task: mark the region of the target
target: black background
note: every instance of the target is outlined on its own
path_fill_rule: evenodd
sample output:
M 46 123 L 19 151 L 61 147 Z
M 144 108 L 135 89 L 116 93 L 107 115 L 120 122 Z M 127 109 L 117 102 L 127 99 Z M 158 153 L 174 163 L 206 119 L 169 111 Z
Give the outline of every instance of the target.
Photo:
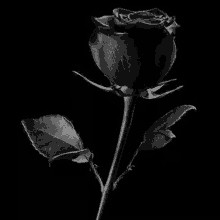
M 131 7 L 116 5 L 106 7 L 90 5 L 82 6 L 53 4 L 54 5 L 24 5 L 29 10 L 22 10 L 15 22 L 14 36 L 16 65 L 18 70 L 19 96 L 19 105 L 15 108 L 19 115 L 17 142 L 17 192 L 18 216 L 28 220 L 31 215 L 38 216 L 45 215 L 49 217 L 58 216 L 85 219 L 94 219 L 97 211 L 101 194 L 98 183 L 87 164 L 80 165 L 67 161 L 55 161 L 49 169 L 47 159 L 38 154 L 32 147 L 21 125 L 20 121 L 26 118 L 36 118 L 50 114 L 59 114 L 71 120 L 84 143 L 84 147 L 90 149 L 95 155 L 94 162 L 99 166 L 98 170 L 105 183 L 112 160 L 120 128 L 123 112 L 123 99 L 113 94 L 105 92 L 89 84 L 81 78 L 73 75 L 72 70 L 77 71 L 98 83 L 109 87 L 107 79 L 100 73 L 93 60 L 88 45 L 88 40 L 92 31 L 91 16 L 111 15 L 113 8 L 122 7 L 132 10 L 143 10 L 157 7 L 172 16 L 176 15 L 176 21 L 181 27 L 176 31 L 177 59 L 166 79 L 177 78 L 179 85 L 184 85 L 183 89 L 161 99 L 149 100 L 139 99 L 136 107 L 132 125 L 118 174 L 123 172 L 134 151 L 142 140 L 143 134 L 154 121 L 175 107 L 184 104 L 190 104 L 196 106 L 199 112 L 198 92 L 195 87 L 197 76 L 197 64 L 194 56 L 193 37 L 190 33 L 190 20 L 182 7 L 172 7 L 156 5 L 145 5 L 137 7 Z M 171 217 L 174 209 L 179 212 L 183 211 L 183 200 L 187 198 L 194 187 L 191 183 L 194 175 L 193 161 L 191 150 L 198 147 L 196 143 L 197 113 L 191 111 L 171 129 L 177 138 L 164 148 L 160 150 L 141 152 L 134 161 L 135 167 L 119 184 L 117 190 L 111 193 L 104 212 L 103 219 L 118 219 L 126 215 L 137 217 L 162 214 Z M 187 211 L 192 206 L 189 201 Z

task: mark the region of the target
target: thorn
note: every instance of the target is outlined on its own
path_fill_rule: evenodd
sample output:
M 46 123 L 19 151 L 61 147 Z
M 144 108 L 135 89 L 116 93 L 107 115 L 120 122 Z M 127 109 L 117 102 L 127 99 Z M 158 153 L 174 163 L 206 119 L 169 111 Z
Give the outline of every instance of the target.
M 132 169 L 136 166 L 132 165 L 130 167 L 129 165 L 128 171 L 132 171 Z

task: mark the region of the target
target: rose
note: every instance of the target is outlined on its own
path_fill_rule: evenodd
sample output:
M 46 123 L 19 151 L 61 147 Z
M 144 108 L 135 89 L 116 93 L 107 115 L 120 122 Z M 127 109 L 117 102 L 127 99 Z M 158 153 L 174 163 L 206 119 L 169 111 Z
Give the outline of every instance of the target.
M 161 82 L 170 69 L 175 59 L 175 45 L 172 34 L 167 25 L 172 20 L 161 11 L 157 9 L 153 9 L 148 11 L 133 12 L 123 9 L 115 9 L 113 11 L 115 16 L 104 16 L 100 18 L 95 18 L 96 29 L 90 39 L 90 46 L 95 60 L 99 68 L 110 81 L 112 85 L 116 86 L 125 87 L 141 92 Z M 175 26 L 174 23 L 169 27 Z
M 174 29 L 179 26 L 175 21 L 175 18 L 170 18 L 163 12 L 155 8 L 150 10 L 134 12 L 124 9 L 118 8 L 113 10 L 113 16 L 104 16 L 97 18 L 92 18 L 92 20 L 95 25 L 94 31 L 90 37 L 89 44 L 94 60 L 101 71 L 110 81 L 111 87 L 105 87 L 90 80 L 76 71 L 72 71 L 82 77 L 88 82 L 97 87 L 106 91 L 113 91 L 118 95 L 123 97 L 128 96 L 138 96 L 147 99 L 153 99 L 162 97 L 175 91 L 183 87 L 181 86 L 161 94 L 156 94 L 157 91 L 169 82 L 177 80 L 173 79 L 166 81 L 162 81 L 172 67 L 176 57 L 176 46 L 174 42 Z

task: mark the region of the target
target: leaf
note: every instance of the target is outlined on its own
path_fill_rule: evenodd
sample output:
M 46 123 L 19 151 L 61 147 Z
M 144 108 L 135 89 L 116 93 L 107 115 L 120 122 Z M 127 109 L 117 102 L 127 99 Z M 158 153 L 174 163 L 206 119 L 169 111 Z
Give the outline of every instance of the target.
M 196 110 L 195 106 L 189 105 L 183 105 L 175 108 L 163 116 L 152 125 L 147 131 L 144 135 L 144 140 L 143 140 L 138 148 L 133 155 L 133 156 L 125 171 L 114 181 L 113 186 L 113 190 L 115 190 L 120 180 L 130 171 L 134 168 L 133 162 L 137 155 L 139 151 L 144 150 L 151 150 L 155 148 L 161 148 L 170 143 L 175 136 L 168 128 L 175 124 L 178 120 L 180 120 L 183 115 L 190 110 Z
M 157 133 L 153 136 L 151 144 L 152 148 L 161 148 L 163 147 L 171 141 L 172 139 L 172 138 L 176 137 L 173 135 L 172 137 L 168 135 L 164 135 L 160 133 Z
M 81 159 L 75 162 L 83 162 L 88 162 L 90 157 L 91 153 L 88 149 L 83 149 L 83 144 L 79 136 L 73 126 L 68 120 L 63 117 L 58 115 L 57 116 L 51 115 L 53 116 L 44 116 L 38 119 L 28 119 L 21 121 L 27 133 L 32 144 L 37 151 L 44 156 L 51 160 L 57 158 L 55 157 L 61 156 L 67 154 L 71 154 L 75 158 L 80 157 Z
M 83 152 L 83 154 L 81 154 L 75 159 L 72 161 L 79 163 L 84 163 L 88 162 L 89 159 L 91 155 L 91 153 L 88 149 L 87 151 Z
M 196 110 L 195 106 L 189 105 L 183 105 L 178 107 L 177 107 L 170 111 L 159 119 L 148 129 L 144 136 L 144 140 L 143 141 L 139 147 L 138 150 L 145 150 L 153 148 L 159 148 L 163 147 L 171 141 L 175 136 L 168 128 L 175 124 L 175 123 L 181 119 L 183 115 L 190 110 Z

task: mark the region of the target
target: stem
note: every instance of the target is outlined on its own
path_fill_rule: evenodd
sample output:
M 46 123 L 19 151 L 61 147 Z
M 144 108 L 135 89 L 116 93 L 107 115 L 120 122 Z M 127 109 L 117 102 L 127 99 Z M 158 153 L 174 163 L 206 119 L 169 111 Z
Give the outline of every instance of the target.
M 136 150 L 129 164 L 126 169 L 117 179 L 113 184 L 113 190 L 115 190 L 118 184 L 118 183 L 125 175 L 126 174 L 130 171 L 131 171 L 134 166 L 133 164 L 132 166 L 133 161 L 136 157 L 139 151 L 140 150 Z
M 96 177 L 100 184 L 101 190 L 102 193 L 104 189 L 104 186 L 102 182 L 101 178 L 97 170 L 96 171 L 96 166 L 92 163 L 94 162 L 90 162 L 90 165 Z
M 97 215 L 96 220 L 100 220 L 103 211 L 104 205 L 105 205 L 109 190 L 112 188 L 112 184 L 116 178 L 117 172 L 122 154 L 131 125 L 133 115 L 135 107 L 137 97 L 135 96 L 133 97 L 124 97 L 124 111 L 122 123 L 118 141 L 116 149 L 111 167 L 109 173 L 107 180 L 102 193 L 102 197 L 100 202 L 99 209 Z

